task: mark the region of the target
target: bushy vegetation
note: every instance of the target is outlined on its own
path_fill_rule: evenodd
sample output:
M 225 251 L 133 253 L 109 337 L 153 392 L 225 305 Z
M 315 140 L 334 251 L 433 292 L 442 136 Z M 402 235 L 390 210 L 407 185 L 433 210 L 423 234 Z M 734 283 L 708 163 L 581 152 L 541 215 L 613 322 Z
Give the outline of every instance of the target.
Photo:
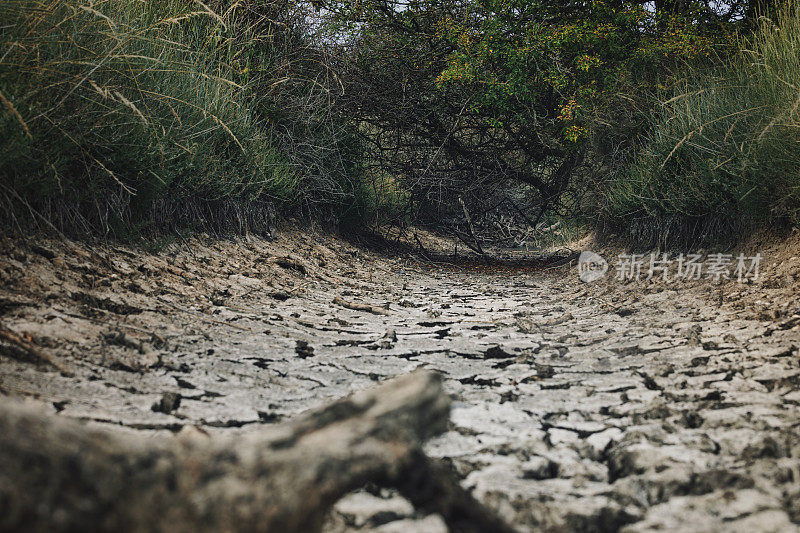
M 777 222 L 800 223 L 800 46 L 800 8 L 791 5 L 772 18 L 761 17 L 755 32 L 739 40 L 740 52 L 712 69 L 688 68 L 682 81 L 674 91 L 665 95 L 663 104 L 656 114 L 653 130 L 638 151 L 635 162 L 615 177 L 608 193 L 606 210 L 613 228 L 627 233 L 642 244 L 679 244 L 700 240 L 711 241 L 737 237 L 742 231 Z
M 0 221 L 22 227 L 30 221 L 71 232 L 131 235 L 145 229 L 168 230 L 177 225 L 240 230 L 267 228 L 276 211 L 328 222 L 370 224 L 426 221 L 464 237 L 468 218 L 480 226 L 506 226 L 512 217 L 530 227 L 599 222 L 604 229 L 629 235 L 644 244 L 717 239 L 753 225 L 778 220 L 800 223 L 798 119 L 800 108 L 800 8 L 771 9 L 759 20 L 756 1 L 739 0 L 716 5 L 670 0 L 643 2 L 552 0 L 227 0 L 192 1 L 8 0 L 0 4 Z
M 319 50 L 310 45 L 306 14 L 301 5 L 279 2 L 161 0 L 157 2 L 96 0 L 10 0 L 0 3 L 0 169 L 0 194 L 5 222 L 32 219 L 72 231 L 125 234 L 144 227 L 178 222 L 240 227 L 251 221 L 264 220 L 269 205 L 330 217 L 358 216 L 363 208 L 359 148 L 351 126 L 335 112 L 331 88 L 336 79 Z
M 664 72 L 685 61 L 705 60 L 719 40 L 722 18 L 709 22 L 708 11 L 682 2 L 660 2 L 658 11 L 646 7 L 644 2 L 618 2 L 558 0 L 411 0 L 398 4 L 385 0 L 335 0 L 328 3 L 336 21 L 344 25 L 341 73 L 346 87 L 343 103 L 364 137 L 370 163 L 381 172 L 394 175 L 410 195 L 415 215 L 440 227 L 450 225 L 464 233 L 462 198 L 477 223 L 483 215 L 502 208 L 524 224 L 544 225 L 548 213 L 557 212 L 568 218 L 583 215 L 578 206 L 588 197 L 597 197 L 596 169 L 611 164 L 619 167 L 618 154 L 630 152 L 634 139 L 646 129 L 646 116 Z

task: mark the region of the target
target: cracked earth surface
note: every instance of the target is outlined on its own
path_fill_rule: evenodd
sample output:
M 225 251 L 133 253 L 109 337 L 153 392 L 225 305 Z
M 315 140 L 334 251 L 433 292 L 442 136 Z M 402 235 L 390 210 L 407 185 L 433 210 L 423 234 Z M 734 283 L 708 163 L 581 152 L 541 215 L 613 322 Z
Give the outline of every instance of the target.
M 125 431 L 152 433 L 170 431 L 236 432 L 279 421 L 387 378 L 425 367 L 441 372 L 455 400 L 448 432 L 427 443 L 426 452 L 451 464 L 474 494 L 522 531 L 799 531 L 800 518 L 800 371 L 797 348 L 800 336 L 794 298 L 781 291 L 782 312 L 769 317 L 738 303 L 737 286 L 720 286 L 716 303 L 701 291 L 666 287 L 614 286 L 613 279 L 592 285 L 580 284 L 574 269 L 441 268 L 372 254 L 324 236 L 304 234 L 276 242 L 190 242 L 152 255 L 128 248 L 49 242 L 43 246 L 6 240 L 0 260 L 0 320 L 67 364 L 74 377 L 0 356 L 0 392 L 41 402 L 58 414 Z M 356 493 L 339 502 L 326 527 L 331 531 L 446 531 L 438 516 L 421 516 L 397 494 L 375 489 Z

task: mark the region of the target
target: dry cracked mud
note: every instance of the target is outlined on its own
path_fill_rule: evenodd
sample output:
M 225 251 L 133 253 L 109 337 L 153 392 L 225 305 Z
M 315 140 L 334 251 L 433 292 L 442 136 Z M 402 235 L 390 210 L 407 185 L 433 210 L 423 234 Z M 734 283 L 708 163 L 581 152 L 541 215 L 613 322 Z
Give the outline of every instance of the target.
M 449 463 L 473 494 L 522 531 L 798 531 L 800 522 L 800 331 L 794 287 L 778 279 L 745 288 L 732 283 L 710 287 L 620 284 L 610 279 L 590 285 L 580 283 L 573 268 L 456 268 L 382 256 L 309 232 L 281 235 L 275 243 L 254 239 L 225 242 L 199 239 L 174 243 L 156 254 L 121 246 L 90 246 L 70 242 L 5 240 L 0 255 L 0 321 L 66 365 L 73 376 L 0 355 L 0 393 L 45 403 L 54 413 L 125 432 L 239 432 L 289 418 L 327 401 L 423 366 L 440 372 L 455 400 L 449 431 L 426 444 L 426 452 Z M 339 501 L 327 524 L 328 531 L 446 531 L 438 516 L 419 516 L 408 502 L 390 491 L 369 488 Z

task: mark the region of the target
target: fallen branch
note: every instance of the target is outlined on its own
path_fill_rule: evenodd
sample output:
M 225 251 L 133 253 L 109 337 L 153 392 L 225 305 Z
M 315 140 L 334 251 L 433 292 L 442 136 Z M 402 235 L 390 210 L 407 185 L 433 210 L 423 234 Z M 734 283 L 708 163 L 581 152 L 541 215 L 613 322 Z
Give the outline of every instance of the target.
M 81 320 L 85 320 L 99 324 L 110 325 L 119 328 L 124 328 L 141 333 L 148 334 L 162 344 L 166 344 L 166 339 L 165 339 L 153 331 L 114 320 L 104 320 L 96 317 L 88 316 L 62 311 L 63 314 L 72 318 L 76 318 Z M 113 313 L 103 309 L 95 308 L 92 310 L 109 315 Z M 173 336 L 177 336 L 180 334 L 173 334 Z
M 433 262 L 430 258 L 417 233 L 415 231 L 414 235 L 414 239 L 415 239 L 418 246 L 419 246 L 421 255 L 425 260 L 429 262 Z
M 486 257 L 482 249 L 477 247 L 474 243 L 470 242 L 463 233 L 454 227 L 451 229 L 451 233 L 456 237 L 466 246 L 475 253 L 480 255 L 482 259 L 486 260 Z
M 386 309 L 382 307 L 347 301 L 339 297 L 335 297 L 333 300 L 334 304 L 353 310 L 363 311 L 381 315 L 390 315 L 391 313 Z
M 273 263 L 285 269 L 289 269 L 297 271 L 303 275 L 308 275 L 309 269 L 305 263 L 301 260 L 287 255 L 288 256 L 273 258 L 268 261 Z
M 467 222 L 469 231 L 472 238 L 477 249 L 476 251 L 481 255 L 485 255 L 485 254 L 476 235 L 471 218 L 462 197 L 459 196 L 458 200 L 461 206 Z
M 4 352 L 12 358 L 49 364 L 63 373 L 68 374 L 70 373 L 64 365 L 55 359 L 49 354 L 41 350 L 22 336 L 0 323 L 0 339 L 14 346 L 24 354 L 25 358 L 17 357 L 15 353 L 8 351 Z
M 202 320 L 208 323 L 216 324 L 226 326 L 244 331 L 252 332 L 251 328 L 244 327 L 239 325 L 210 318 L 204 313 L 181 307 L 165 300 L 160 297 L 158 300 L 176 310 L 199 317 Z
M 252 531 L 319 532 L 326 514 L 339 498 L 370 483 L 395 488 L 419 508 L 440 514 L 452 531 L 468 533 L 484 531 L 507 532 L 513 531 L 462 488 L 453 473 L 423 454 L 421 442 L 446 430 L 450 403 L 436 374 L 420 371 L 395 379 L 373 390 L 360 392 L 293 421 L 248 433 L 226 436 L 184 438 L 144 436 L 108 432 L 44 413 L 28 405 L 10 401 L 0 403 L 0 490 L 4 512 L 0 516 L 0 530 L 101 530 Z

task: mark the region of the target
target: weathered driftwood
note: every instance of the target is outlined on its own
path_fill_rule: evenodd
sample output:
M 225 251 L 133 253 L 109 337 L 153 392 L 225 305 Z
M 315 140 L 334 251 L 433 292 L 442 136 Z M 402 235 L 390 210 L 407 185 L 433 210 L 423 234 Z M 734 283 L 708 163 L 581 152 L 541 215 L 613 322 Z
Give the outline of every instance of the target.
M 385 308 L 380 307 L 367 304 L 346 301 L 340 297 L 335 297 L 331 303 L 353 310 L 363 311 L 375 314 L 384 315 L 391 315 L 391 313 Z
M 417 372 L 391 381 L 373 390 L 357 393 L 291 422 L 236 437 L 192 438 L 160 438 L 112 433 L 42 413 L 36 409 L 6 399 L 0 406 L 0 530 L 122 530 L 311 532 L 319 530 L 327 511 L 340 497 L 369 483 L 395 487 L 418 508 L 440 513 L 453 531 L 511 531 L 464 490 L 450 471 L 425 456 L 420 447 L 421 441 L 445 430 L 450 405 L 436 374 Z

